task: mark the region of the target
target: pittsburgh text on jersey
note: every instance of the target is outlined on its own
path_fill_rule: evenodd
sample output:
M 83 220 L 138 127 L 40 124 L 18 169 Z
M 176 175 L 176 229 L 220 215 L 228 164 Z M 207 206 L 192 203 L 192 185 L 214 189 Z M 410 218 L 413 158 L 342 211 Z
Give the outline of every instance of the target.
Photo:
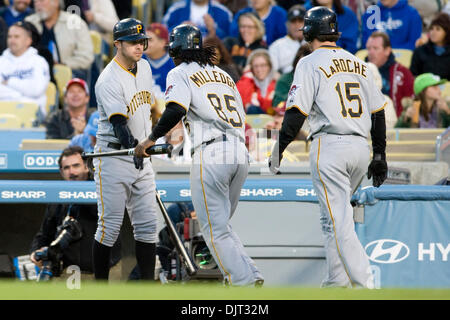
M 338 73 L 354 73 L 362 76 L 366 78 L 367 77 L 366 70 L 366 66 L 357 61 L 349 59 L 332 59 L 332 64 L 330 64 L 326 70 L 320 66 L 319 68 L 325 75 L 328 78 Z
M 203 70 L 195 73 L 190 76 L 189 75 L 190 80 L 194 82 L 197 87 L 200 87 L 205 84 L 210 83 L 222 83 L 227 85 L 234 90 L 235 88 L 235 84 L 233 80 L 229 76 L 217 71 L 212 71 L 212 76 L 207 70 Z
M 127 107 L 127 114 L 131 112 L 132 116 L 136 110 L 142 105 L 147 104 L 151 107 L 152 102 L 151 97 L 151 93 L 147 91 L 140 91 L 134 95 L 130 103 Z

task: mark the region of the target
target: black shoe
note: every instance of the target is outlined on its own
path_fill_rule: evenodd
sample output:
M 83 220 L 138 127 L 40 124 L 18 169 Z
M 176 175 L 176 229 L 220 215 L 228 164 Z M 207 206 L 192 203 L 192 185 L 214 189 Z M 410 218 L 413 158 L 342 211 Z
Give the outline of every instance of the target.
M 264 281 L 263 279 L 260 279 L 256 280 L 254 284 L 255 288 L 259 288 L 263 287 Z

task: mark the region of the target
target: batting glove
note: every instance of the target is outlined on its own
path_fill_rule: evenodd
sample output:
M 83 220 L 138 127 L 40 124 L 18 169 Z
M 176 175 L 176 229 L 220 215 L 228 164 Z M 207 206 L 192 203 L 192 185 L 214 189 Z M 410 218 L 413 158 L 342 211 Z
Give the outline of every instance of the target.
M 282 173 L 279 171 L 280 163 L 284 155 L 276 156 L 273 152 L 269 158 L 268 164 L 269 168 L 269 169 L 273 174 L 277 174 L 278 175 Z
M 141 157 L 134 156 L 133 158 L 134 164 L 136 169 L 141 170 L 144 168 L 144 159 L 145 158 Z M 139 142 L 137 139 L 134 139 L 133 147 L 137 146 Z
M 373 176 L 373 187 L 377 187 L 381 186 L 386 179 L 388 170 L 387 163 L 385 159 L 385 155 L 378 154 L 374 154 L 374 157 L 370 164 L 368 168 L 368 172 L 367 176 L 370 180 Z

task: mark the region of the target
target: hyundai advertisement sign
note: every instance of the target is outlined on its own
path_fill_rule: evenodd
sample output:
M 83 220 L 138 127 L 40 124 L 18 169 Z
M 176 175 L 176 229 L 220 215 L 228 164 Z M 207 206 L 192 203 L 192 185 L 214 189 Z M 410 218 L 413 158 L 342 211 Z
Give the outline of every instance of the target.
M 364 224 L 356 224 L 356 230 L 359 238 L 369 258 L 371 265 L 378 267 L 381 287 L 411 287 L 450 288 L 450 201 L 446 200 L 418 201 L 409 201 L 389 200 L 387 201 L 379 201 L 373 205 L 365 205 L 365 217 Z

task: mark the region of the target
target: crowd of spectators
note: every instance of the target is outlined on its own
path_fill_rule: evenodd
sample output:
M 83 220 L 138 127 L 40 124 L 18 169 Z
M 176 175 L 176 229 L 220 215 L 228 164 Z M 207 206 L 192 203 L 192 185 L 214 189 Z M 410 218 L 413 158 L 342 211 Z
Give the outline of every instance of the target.
M 450 1 L 444 0 L 172 0 L 164 2 L 164 13 L 157 21 L 154 14 L 144 23 L 149 40 L 144 56 L 152 69 L 154 92 L 159 102 L 163 102 L 167 75 L 175 65 L 167 52 L 170 30 L 182 23 L 197 25 L 202 32 L 204 45 L 215 47 L 217 58 L 214 63 L 230 75 L 240 93 L 247 115 L 263 115 L 272 119 L 264 125 L 266 141 L 262 140 L 249 123 L 245 123 L 246 143 L 253 161 L 266 161 L 274 137 L 267 133 L 280 130 L 285 112 L 285 105 L 298 61 L 313 51 L 305 41 L 301 30 L 307 9 L 317 6 L 325 6 L 336 12 L 340 36 L 337 45 L 354 54 L 364 51 L 368 68 L 386 99 L 385 115 L 387 128 L 446 128 L 450 126 L 450 95 L 442 90 L 450 76 Z M 116 22 L 132 15 L 132 0 L 0 0 L 0 110 L 2 101 L 35 102 L 38 106 L 36 125 L 46 128 L 46 139 L 70 139 L 69 147 L 62 152 L 59 162 L 61 177 L 65 180 L 90 180 L 88 168 L 80 153 L 94 151 L 99 116 L 96 104 L 94 88 L 99 66 L 91 36 L 93 31 L 101 35 L 101 60 L 104 65 L 114 56 L 112 30 Z M 74 263 L 80 265 L 84 274 L 92 274 L 90 249 L 97 220 L 97 205 L 48 205 L 42 226 L 33 240 L 31 254 L 33 261 L 38 265 L 34 255 L 53 240 L 58 226 L 69 213 L 79 219 L 83 226 L 85 236 L 79 244 L 70 248 L 64 258 L 64 266 Z M 191 159 L 191 146 L 185 126 L 181 122 L 156 143 L 171 143 L 174 147 L 172 154 L 159 156 L 159 160 L 175 163 L 189 163 Z M 64 89 L 56 93 L 59 98 L 55 109 L 49 111 L 47 90 L 52 83 Z M 70 69 L 73 78 L 59 86 L 55 74 L 55 66 L 64 66 Z M 407 66 L 397 58 L 397 50 L 407 50 L 412 54 Z M 111 265 L 120 266 L 120 240 L 111 259 Z M 307 120 L 295 140 L 306 140 L 309 129 Z M 163 111 L 154 109 L 152 113 L 153 126 Z M 169 268 L 163 252 L 159 251 L 164 269 Z M 286 152 L 285 161 L 296 158 Z M 267 149 L 259 147 L 263 143 L 267 144 Z
M 292 81 L 292 75 L 297 61 L 311 50 L 303 39 L 302 27 L 307 9 L 317 6 L 326 6 L 336 12 L 340 37 L 336 44 L 352 53 L 367 51 L 365 58 L 386 97 L 389 109 L 386 113 L 387 127 L 402 126 L 446 126 L 445 117 L 439 116 L 444 121 L 408 121 L 419 114 L 428 119 L 427 112 L 412 114 L 412 105 L 426 108 L 423 95 L 430 90 L 423 89 L 419 94 L 415 89 L 415 81 L 423 74 L 431 74 L 440 79 L 440 102 L 433 103 L 443 115 L 450 100 L 442 91 L 445 82 L 450 76 L 450 2 L 443 0 L 432 1 L 420 0 L 230 0 L 179 0 L 164 2 L 164 9 L 158 22 L 154 13 L 145 23 L 150 40 L 144 57 L 151 66 L 156 96 L 161 102 L 166 88 L 166 75 L 175 66 L 167 51 L 170 31 L 179 24 L 186 23 L 198 26 L 203 34 L 204 45 L 216 47 L 217 60 L 216 65 L 228 72 L 236 83 L 242 97 L 247 114 L 265 114 L 275 117 L 266 127 L 276 129 L 281 123 L 285 99 Z M 104 0 L 11 0 L 0 2 L 0 100 L 33 101 L 39 104 L 38 124 L 47 128 L 47 138 L 72 139 L 75 135 L 88 148 L 91 140 L 87 134 L 82 137 L 87 126 L 89 118 L 96 108 L 94 87 L 97 74 L 93 70 L 96 63 L 90 32 L 96 31 L 102 36 L 102 53 L 107 63 L 113 54 L 112 35 L 113 25 L 119 20 L 132 15 L 132 1 Z M 66 89 L 56 110 L 49 111 L 46 107 L 46 89 L 50 82 L 56 83 L 53 70 L 55 65 L 64 65 L 70 68 L 74 80 L 63 85 Z M 412 57 L 407 66 L 396 57 L 399 49 L 409 50 Z

